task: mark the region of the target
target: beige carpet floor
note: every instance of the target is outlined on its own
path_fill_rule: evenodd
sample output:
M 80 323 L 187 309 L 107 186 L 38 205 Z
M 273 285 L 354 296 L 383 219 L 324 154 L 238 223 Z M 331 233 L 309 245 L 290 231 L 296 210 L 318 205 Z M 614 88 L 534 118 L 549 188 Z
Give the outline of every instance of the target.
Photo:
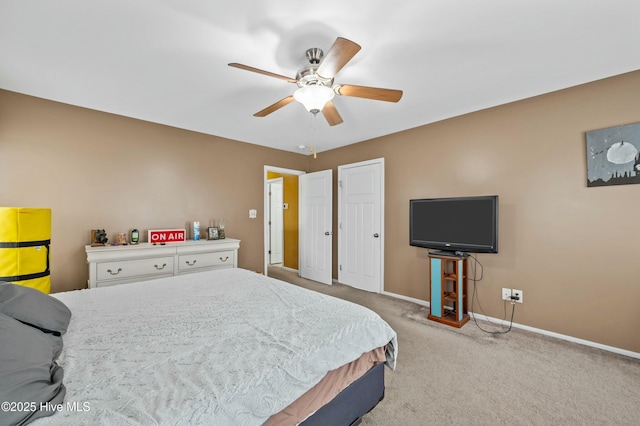
M 509 333 L 496 335 L 483 332 L 471 321 L 458 329 L 427 320 L 428 309 L 420 305 L 383 295 L 370 293 L 339 284 L 329 286 L 299 278 L 296 274 L 281 268 L 269 268 L 270 276 L 313 290 L 361 304 L 375 311 L 393 327 L 398 335 L 399 354 L 396 371 L 385 370 L 386 392 L 384 400 L 371 412 L 364 417 L 362 424 L 379 426 L 410 425 L 640 425 L 640 360 L 514 328 Z M 484 329 L 499 331 L 500 326 L 486 322 L 478 322 Z

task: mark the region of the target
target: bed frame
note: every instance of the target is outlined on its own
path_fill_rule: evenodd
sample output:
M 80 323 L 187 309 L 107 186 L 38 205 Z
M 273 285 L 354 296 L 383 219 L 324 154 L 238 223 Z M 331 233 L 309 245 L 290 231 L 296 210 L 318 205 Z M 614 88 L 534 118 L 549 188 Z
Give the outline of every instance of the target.
M 385 388 L 384 383 L 384 364 L 381 363 L 376 365 L 367 372 L 361 377 L 342 391 L 333 399 L 300 424 L 302 426 L 322 426 L 326 425 L 343 426 L 353 426 L 358 425 L 361 421 L 363 416 L 373 409 L 384 397 Z

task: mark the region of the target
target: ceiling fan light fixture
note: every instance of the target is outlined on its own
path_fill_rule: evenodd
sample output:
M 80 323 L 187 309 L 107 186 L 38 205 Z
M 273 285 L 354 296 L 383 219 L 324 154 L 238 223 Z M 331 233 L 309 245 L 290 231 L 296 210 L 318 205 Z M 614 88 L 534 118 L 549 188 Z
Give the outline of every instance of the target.
M 329 87 L 321 85 L 310 85 L 306 86 L 303 86 L 296 90 L 293 95 L 296 100 L 304 105 L 305 108 L 310 112 L 314 114 L 322 110 L 327 102 L 331 100 L 335 96 L 335 92 Z

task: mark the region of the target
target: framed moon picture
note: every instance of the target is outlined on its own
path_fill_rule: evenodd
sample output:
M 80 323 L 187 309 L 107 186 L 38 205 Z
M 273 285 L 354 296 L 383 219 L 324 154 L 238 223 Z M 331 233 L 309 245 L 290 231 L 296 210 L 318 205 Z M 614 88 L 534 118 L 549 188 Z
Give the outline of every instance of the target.
M 586 131 L 587 179 L 587 186 L 592 187 L 640 183 L 640 123 L 626 125 L 590 131 Z

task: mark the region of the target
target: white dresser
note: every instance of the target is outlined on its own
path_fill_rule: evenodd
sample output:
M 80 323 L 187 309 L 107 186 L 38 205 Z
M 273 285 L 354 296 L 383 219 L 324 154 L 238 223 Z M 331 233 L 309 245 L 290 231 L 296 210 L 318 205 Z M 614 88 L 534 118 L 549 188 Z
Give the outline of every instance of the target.
M 227 238 L 220 240 L 211 240 L 189 241 L 177 243 L 168 243 L 164 245 L 154 245 L 147 243 L 122 246 L 85 246 L 89 268 L 89 288 L 108 286 L 208 270 L 237 267 L 237 258 L 240 240 Z

